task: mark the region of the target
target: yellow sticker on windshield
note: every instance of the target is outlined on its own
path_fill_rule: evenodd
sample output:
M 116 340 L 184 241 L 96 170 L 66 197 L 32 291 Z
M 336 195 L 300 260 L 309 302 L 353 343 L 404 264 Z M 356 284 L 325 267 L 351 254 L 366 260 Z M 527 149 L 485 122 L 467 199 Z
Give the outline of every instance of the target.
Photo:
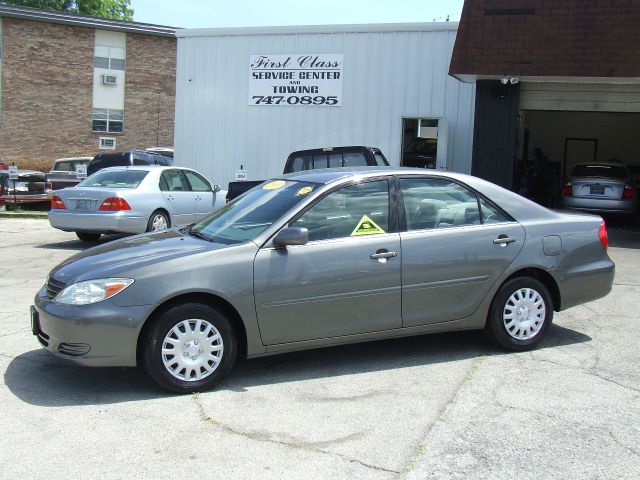
M 313 187 L 308 186 L 299 189 L 296 194 L 297 196 L 301 196 L 309 194 L 313 189 Z
M 374 234 L 386 233 L 383 229 L 372 220 L 366 215 L 364 215 L 350 236 L 356 236 Z
M 269 183 L 262 187 L 263 189 L 268 190 L 276 189 L 280 188 L 284 186 L 286 182 L 284 181 L 278 180 L 280 181 L 273 181 Z

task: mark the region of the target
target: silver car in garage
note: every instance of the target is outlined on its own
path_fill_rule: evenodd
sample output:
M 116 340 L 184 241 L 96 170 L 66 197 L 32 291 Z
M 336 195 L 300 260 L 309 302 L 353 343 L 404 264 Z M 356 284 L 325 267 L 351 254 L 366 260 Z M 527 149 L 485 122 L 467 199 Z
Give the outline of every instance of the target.
M 97 241 L 102 234 L 117 233 L 138 233 L 161 230 L 172 226 L 189 224 L 200 220 L 224 205 L 226 193 L 199 173 L 191 169 L 175 167 L 137 166 L 133 167 L 114 167 L 101 170 L 87 178 L 75 187 L 54 191 L 51 201 L 51 209 L 48 216 L 51 225 L 61 230 L 75 232 L 80 239 L 86 241 Z
M 638 194 L 634 180 L 627 166 L 618 162 L 609 163 L 581 163 L 574 166 L 569 181 L 562 187 L 562 208 L 605 214 L 635 215 L 637 206 Z
M 42 345 L 54 355 L 86 366 L 143 366 L 160 386 L 176 392 L 202 391 L 218 384 L 238 359 L 347 343 L 454 330 L 484 329 L 488 337 L 503 348 L 518 351 L 532 348 L 544 338 L 555 312 L 602 297 L 611 290 L 615 268 L 607 253 L 607 232 L 602 218 L 590 214 L 554 212 L 493 184 L 471 176 L 434 171 L 369 167 L 358 169 L 315 170 L 287 175 L 261 184 L 195 225 L 118 240 L 83 251 L 52 270 L 32 309 L 32 330 Z

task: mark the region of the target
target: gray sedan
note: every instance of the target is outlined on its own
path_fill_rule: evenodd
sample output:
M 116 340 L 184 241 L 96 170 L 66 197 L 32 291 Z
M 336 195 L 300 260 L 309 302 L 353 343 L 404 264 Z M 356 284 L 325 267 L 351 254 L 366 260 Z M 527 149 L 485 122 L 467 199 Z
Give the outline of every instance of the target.
M 104 233 L 138 233 L 163 230 L 173 225 L 182 225 L 196 222 L 224 206 L 226 193 L 197 172 L 187 168 L 171 167 L 138 166 L 134 167 L 114 167 L 101 170 L 90 176 L 75 187 L 55 191 L 51 199 L 51 209 L 48 216 L 51 226 L 64 231 L 74 231 L 82 241 L 96 241 Z
M 86 250 L 53 269 L 32 308 L 32 330 L 42 345 L 54 355 L 88 366 L 143 366 L 160 386 L 176 392 L 202 391 L 216 385 L 230 371 L 236 359 L 361 341 L 454 330 L 484 329 L 488 337 L 503 348 L 517 351 L 532 348 L 543 339 L 555 312 L 602 297 L 611 290 L 615 268 L 607 253 L 607 234 L 602 218 L 587 214 L 554 212 L 490 183 L 470 176 L 413 169 L 370 168 L 321 170 L 292 174 L 263 183 L 193 226 L 122 239 Z

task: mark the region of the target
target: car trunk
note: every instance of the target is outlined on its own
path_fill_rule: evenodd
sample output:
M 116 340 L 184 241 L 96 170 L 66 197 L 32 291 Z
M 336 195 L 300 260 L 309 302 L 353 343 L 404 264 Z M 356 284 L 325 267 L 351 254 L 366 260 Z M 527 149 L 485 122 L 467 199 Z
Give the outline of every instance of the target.
M 621 199 L 626 183 L 625 180 L 600 177 L 578 177 L 571 179 L 572 195 L 576 197 L 591 198 L 614 199 Z
M 54 193 L 64 202 L 68 210 L 82 211 L 91 212 L 98 211 L 105 200 L 112 197 L 117 197 L 119 192 L 126 191 L 131 191 L 131 189 L 96 188 L 68 188 Z

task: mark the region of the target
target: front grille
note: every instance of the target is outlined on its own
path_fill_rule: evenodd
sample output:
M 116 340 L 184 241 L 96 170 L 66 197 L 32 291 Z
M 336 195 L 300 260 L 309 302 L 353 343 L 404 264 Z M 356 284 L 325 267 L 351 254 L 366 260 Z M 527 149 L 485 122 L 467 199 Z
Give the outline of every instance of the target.
M 46 288 L 47 297 L 53 299 L 60 291 L 66 287 L 66 284 L 63 282 L 55 280 L 49 276 L 47 283 Z
M 87 344 L 77 343 L 60 343 L 58 349 L 59 353 L 72 356 L 81 356 L 86 354 L 90 352 L 91 347 Z

